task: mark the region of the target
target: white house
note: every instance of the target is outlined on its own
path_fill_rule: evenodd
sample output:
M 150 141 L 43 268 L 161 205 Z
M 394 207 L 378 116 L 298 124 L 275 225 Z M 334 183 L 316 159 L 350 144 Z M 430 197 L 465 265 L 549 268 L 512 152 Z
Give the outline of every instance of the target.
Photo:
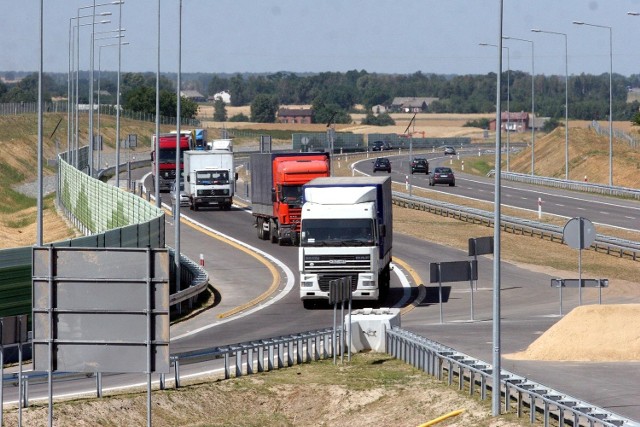
M 220 99 L 226 104 L 230 104 L 231 102 L 231 96 L 228 91 L 222 91 L 213 95 L 210 99 L 213 103 L 216 99 Z

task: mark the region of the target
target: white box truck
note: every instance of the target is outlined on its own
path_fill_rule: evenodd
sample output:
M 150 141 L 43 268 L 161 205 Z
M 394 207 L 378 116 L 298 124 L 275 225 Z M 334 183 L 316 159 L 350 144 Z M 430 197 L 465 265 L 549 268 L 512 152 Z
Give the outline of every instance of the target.
M 381 300 L 385 298 L 390 285 L 390 264 L 392 260 L 392 202 L 391 181 L 390 177 L 330 177 L 313 179 L 303 187 L 304 202 L 301 215 L 301 231 L 299 252 L 300 298 L 307 309 L 320 300 L 328 300 L 331 280 L 347 277 L 351 277 L 353 300 Z
M 184 189 L 189 199 L 189 206 L 191 210 L 197 210 L 201 207 L 217 206 L 222 210 L 229 210 L 233 202 L 237 175 L 235 171 L 232 144 L 232 140 L 215 140 L 211 145 L 213 149 L 201 151 L 192 150 L 184 152 Z

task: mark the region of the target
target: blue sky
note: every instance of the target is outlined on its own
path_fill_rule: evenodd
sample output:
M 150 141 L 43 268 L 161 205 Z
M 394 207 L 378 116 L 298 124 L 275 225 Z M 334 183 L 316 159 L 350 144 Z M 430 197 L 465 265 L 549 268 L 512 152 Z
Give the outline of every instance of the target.
M 291 71 L 308 72 L 362 70 L 383 73 L 483 74 L 494 71 L 497 65 L 495 47 L 479 47 L 480 42 L 497 44 L 500 0 L 183 0 L 182 72 L 218 73 Z M 504 35 L 533 41 L 535 74 L 564 75 L 565 48 L 563 36 L 531 33 L 532 28 L 565 33 L 568 37 L 569 74 L 600 74 L 609 72 L 609 29 L 574 25 L 572 20 L 613 27 L 613 71 L 622 75 L 640 74 L 640 52 L 637 41 L 640 37 L 640 18 L 627 15 L 628 11 L 640 11 L 640 0 L 535 0 L 504 0 Z M 5 0 L 0 15 L 0 71 L 38 71 L 40 0 Z M 122 10 L 122 23 L 129 45 L 122 48 L 122 71 L 155 71 L 157 66 L 157 0 L 125 0 Z M 90 0 L 44 0 L 44 71 L 64 72 L 68 70 L 69 22 L 78 12 L 78 8 L 92 5 Z M 176 72 L 178 64 L 178 0 L 161 0 L 161 71 Z M 531 72 L 531 43 L 505 40 L 504 45 L 508 46 L 511 69 Z M 80 28 L 80 61 L 82 69 L 89 69 L 90 25 Z M 102 70 L 117 70 L 117 47 L 101 48 Z M 117 30 L 119 5 L 97 7 L 97 12 L 112 12 L 110 24 L 97 25 L 95 31 Z M 96 45 L 116 43 L 116 39 L 96 41 Z M 81 9 L 80 15 L 90 13 L 90 9 Z M 96 4 L 109 3 L 105 0 L 96 0 Z M 97 68 L 98 51 L 96 47 L 95 62 Z

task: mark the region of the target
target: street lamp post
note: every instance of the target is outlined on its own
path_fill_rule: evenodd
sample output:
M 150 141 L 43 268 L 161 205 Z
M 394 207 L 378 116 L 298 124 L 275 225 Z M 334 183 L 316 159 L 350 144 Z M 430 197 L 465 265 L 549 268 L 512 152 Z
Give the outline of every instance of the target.
M 503 46 L 501 47 L 507 51 L 507 124 L 506 133 L 507 137 L 506 146 L 506 164 L 507 172 L 511 171 L 510 170 L 510 137 L 509 133 L 510 129 L 510 58 L 509 47 Z M 479 43 L 480 46 L 487 46 L 498 47 L 497 45 L 488 43 Z M 501 128 L 501 122 L 500 125 Z
M 116 96 L 116 163 L 115 167 L 116 179 L 116 185 L 119 189 L 120 169 L 119 171 L 120 163 L 120 112 L 121 108 L 120 104 L 121 60 L 121 54 L 122 38 L 118 37 L 118 68 L 117 73 Z M 118 35 L 122 37 L 122 0 L 119 4 L 119 12 Z
M 92 9 L 91 15 L 93 18 L 91 24 L 92 29 L 91 34 L 90 57 L 90 70 L 89 93 L 89 156 L 89 174 L 93 175 L 93 93 L 94 71 L 94 43 L 95 21 L 96 14 L 95 11 L 97 7 L 121 4 L 124 1 L 120 0 L 114 1 L 107 3 L 96 4 L 96 0 L 93 0 L 92 4 L 88 6 L 84 6 L 77 9 L 77 14 L 76 18 L 79 19 L 80 14 L 80 10 L 87 9 Z M 79 57 L 79 30 L 78 28 L 77 41 L 77 59 L 78 71 L 76 75 L 76 102 L 79 96 L 78 91 Z M 76 140 L 78 137 L 78 127 L 76 124 Z M 78 118 L 78 110 L 76 105 L 76 121 Z
M 532 109 L 531 129 L 532 133 L 531 150 L 531 175 L 535 175 L 535 94 L 534 96 L 535 88 L 534 47 L 534 42 L 531 40 L 505 36 L 503 36 L 503 39 L 508 40 L 515 40 L 529 43 L 531 44 L 532 74 L 531 87 Z
M 565 33 L 544 30 L 538 29 L 531 29 L 532 32 L 552 34 L 557 35 L 561 35 L 564 37 L 565 45 L 565 179 L 569 181 L 569 166 L 568 139 L 568 125 L 569 127 L 568 120 L 568 47 L 567 34 Z
M 86 16 L 73 17 L 69 18 L 69 44 L 68 48 L 69 54 L 68 69 L 67 114 L 67 162 L 71 163 L 71 144 L 73 132 L 73 128 L 75 125 L 72 120 L 72 104 L 71 100 L 74 93 L 74 85 L 75 81 L 71 78 L 72 74 L 75 70 L 74 43 L 75 28 L 72 24 L 74 20 L 90 17 L 94 15 L 84 15 Z M 97 15 L 98 16 L 107 16 L 111 15 L 111 12 L 104 12 Z M 107 22 L 111 22 L 109 21 L 100 21 L 100 23 Z
M 101 132 L 100 128 L 101 108 L 101 102 L 100 98 L 101 94 L 101 52 L 102 48 L 107 47 L 119 46 L 124 45 L 128 45 L 130 42 L 124 42 L 122 43 L 116 43 L 104 45 L 99 45 L 98 66 L 98 86 L 97 90 L 98 94 L 98 98 L 97 102 L 98 106 L 97 127 L 98 147 L 98 168 L 100 168 L 101 162 Z
M 159 153 L 160 116 L 160 47 L 161 25 L 161 2 L 158 0 L 157 3 L 157 58 L 156 81 L 156 102 L 155 133 L 155 143 L 153 148 L 155 156 L 154 175 L 155 176 L 154 185 L 156 204 L 157 208 L 161 209 L 161 203 L 159 187 L 159 163 L 158 159 Z
M 613 112 L 612 111 L 612 27 L 610 26 L 599 25 L 580 21 L 573 21 L 573 24 L 578 25 L 582 25 L 600 28 L 609 29 L 609 54 L 610 60 L 609 83 L 609 186 L 613 186 L 613 166 L 612 162 L 613 154 L 613 142 L 612 119 Z

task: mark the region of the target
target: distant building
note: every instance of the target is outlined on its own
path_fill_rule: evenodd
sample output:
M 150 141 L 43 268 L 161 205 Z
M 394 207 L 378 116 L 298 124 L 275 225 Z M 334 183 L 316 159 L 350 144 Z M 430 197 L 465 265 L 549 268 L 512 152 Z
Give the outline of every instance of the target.
M 231 96 L 229 92 L 227 91 L 222 91 L 213 95 L 208 98 L 208 101 L 212 103 L 217 99 L 221 99 L 225 104 L 230 104 L 231 102 Z
M 374 105 L 371 109 L 371 110 L 373 114 L 377 114 L 386 113 L 387 111 L 387 107 L 383 105 L 379 104 L 378 105 Z
M 277 116 L 277 123 L 292 123 L 311 124 L 313 116 L 313 110 L 309 108 L 300 108 L 296 109 L 288 108 L 279 108 Z
M 191 100 L 195 102 L 205 102 L 205 97 L 201 93 L 196 90 L 183 90 L 179 92 L 182 98 L 183 97 Z
M 510 132 L 524 132 L 532 129 L 532 127 L 536 129 L 541 129 L 549 119 L 548 117 L 537 117 L 527 112 L 501 112 L 501 130 L 507 130 Z M 494 131 L 496 130 L 496 122 L 493 118 L 489 123 L 489 130 Z
M 394 98 L 390 107 L 390 110 L 394 112 L 416 113 L 427 112 L 431 103 L 435 101 L 439 100 L 439 98 L 431 97 L 397 97 Z

